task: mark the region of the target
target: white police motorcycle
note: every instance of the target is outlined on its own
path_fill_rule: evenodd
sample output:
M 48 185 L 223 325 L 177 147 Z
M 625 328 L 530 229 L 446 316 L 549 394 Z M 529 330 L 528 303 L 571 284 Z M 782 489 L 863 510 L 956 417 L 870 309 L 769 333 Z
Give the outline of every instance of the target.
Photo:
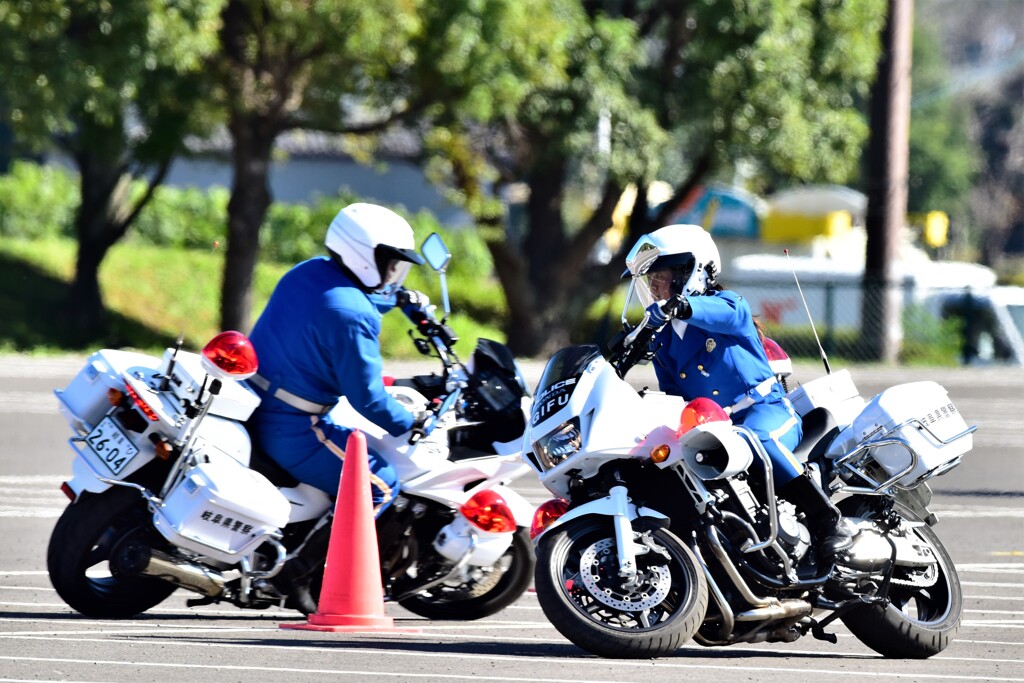
M 653 333 L 646 316 L 603 349 L 593 345 L 567 347 L 552 355 L 539 382 L 524 440 L 524 455 L 554 498 L 538 507 L 531 530 L 537 549 L 535 587 L 543 612 L 562 635 L 589 652 L 606 657 L 652 657 L 668 654 L 692 639 L 703 646 L 793 641 L 806 634 L 836 642 L 826 626 L 838 618 L 866 645 L 888 657 L 925 658 L 944 650 L 959 629 L 963 598 L 955 566 L 933 529 L 928 479 L 952 470 L 972 447 L 971 432 L 940 384 L 925 381 L 894 386 L 865 401 L 846 372 L 830 373 L 788 393 L 804 424 L 804 439 L 796 453 L 834 498 L 856 532 L 852 548 L 831 562 L 819 551 L 804 513 L 775 494 L 769 458 L 755 434 L 736 424 L 709 398 L 684 399 L 645 389 L 639 392 L 622 379 L 633 366 L 650 359 Z M 663 306 L 667 318 L 674 301 Z
M 246 609 L 285 604 L 288 597 L 273 580 L 291 553 L 330 519 L 335 503 L 322 491 L 294 480 L 254 448 L 244 424 L 260 400 L 243 381 L 257 370 L 258 360 L 249 341 L 237 331 L 216 335 L 198 354 L 169 348 L 161 358 L 119 350 L 96 351 L 66 389 L 56 391 L 60 409 L 72 430 L 72 476 L 61 488 L 71 501 L 55 525 L 46 554 L 50 579 L 61 598 L 78 613 L 97 618 L 129 618 L 158 605 L 180 586 L 200 595 L 190 605 L 225 601 Z M 512 356 L 503 345 L 482 339 L 469 362 L 462 364 L 451 348 L 456 338 L 423 297 L 404 306 L 422 337 L 413 337 L 419 349 L 441 359 L 444 374 L 398 379 L 388 390 L 412 410 L 432 409 L 434 416 L 421 438 L 392 437 L 370 423 L 356 424 L 357 415 L 345 402 L 334 409 L 348 412 L 342 423 L 362 427 L 369 446 L 388 459 L 398 473 L 403 493 L 377 521 L 384 596 L 427 618 L 479 619 L 514 603 L 530 583 L 534 560 L 526 528 L 534 508 L 505 484 L 529 471 L 518 451 L 530 398 Z M 451 254 L 436 233 L 423 242 L 424 256 L 441 275 L 447 314 L 447 290 L 443 275 Z

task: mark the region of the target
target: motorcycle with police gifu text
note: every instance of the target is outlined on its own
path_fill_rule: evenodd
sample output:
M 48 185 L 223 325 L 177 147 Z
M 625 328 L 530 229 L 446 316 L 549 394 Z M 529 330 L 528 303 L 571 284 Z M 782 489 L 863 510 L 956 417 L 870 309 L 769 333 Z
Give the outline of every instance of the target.
M 560 633 L 581 648 L 603 657 L 635 658 L 667 655 L 691 640 L 703 646 L 793 641 L 807 634 L 836 643 L 829 625 L 838 619 L 864 644 L 886 657 L 927 658 L 944 650 L 960 628 L 962 589 L 953 563 L 935 530 L 928 480 L 954 469 L 972 448 L 972 432 L 941 385 L 930 381 L 895 385 L 868 399 L 860 395 L 848 370 L 832 372 L 826 360 L 826 373 L 787 392 L 802 422 L 804 438 L 794 454 L 837 504 L 853 534 L 852 546 L 835 556 L 825 551 L 806 512 L 778 495 L 772 476 L 772 462 L 758 438 L 709 397 L 683 397 L 633 387 L 623 379 L 636 364 L 651 361 L 655 330 L 645 319 L 624 329 L 606 348 L 584 344 L 562 348 L 550 358 L 535 392 L 531 420 L 524 437 L 524 455 L 554 498 L 538 506 L 531 529 L 537 552 L 535 587 L 543 612 Z M 793 366 L 784 351 L 769 339 L 771 367 L 785 387 Z M 664 301 L 661 319 L 671 318 L 674 301 Z

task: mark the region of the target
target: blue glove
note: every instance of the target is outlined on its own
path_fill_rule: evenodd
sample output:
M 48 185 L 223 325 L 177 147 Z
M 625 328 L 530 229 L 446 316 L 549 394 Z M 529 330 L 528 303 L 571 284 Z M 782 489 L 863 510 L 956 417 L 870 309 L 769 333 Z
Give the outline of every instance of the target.
M 646 308 L 648 318 L 646 326 L 652 328 L 660 328 L 668 322 L 669 316 L 663 312 L 659 303 L 655 302 Z

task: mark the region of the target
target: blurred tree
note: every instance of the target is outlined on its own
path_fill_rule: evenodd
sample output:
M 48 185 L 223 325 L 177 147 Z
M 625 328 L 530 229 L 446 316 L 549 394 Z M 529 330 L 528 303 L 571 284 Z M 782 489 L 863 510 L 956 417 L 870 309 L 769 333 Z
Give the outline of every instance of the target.
M 493 227 L 487 238 L 509 305 L 508 340 L 516 354 L 537 355 L 567 343 L 588 306 L 617 281 L 626 251 L 640 234 L 662 225 L 672 207 L 703 179 L 742 163 L 798 179 L 843 181 L 854 171 L 867 128 L 855 105 L 856 96 L 865 94 L 875 66 L 885 0 L 822 0 L 729 2 L 720 0 L 680 3 L 673 0 L 590 0 L 561 8 L 569 53 L 568 82 L 536 83 L 516 113 L 481 127 L 456 114 L 438 118 L 429 138 L 435 176 L 452 185 L 479 221 Z M 629 183 L 640 188 L 622 244 L 608 264 L 595 263 L 590 254 L 612 223 L 612 212 Z M 662 168 L 672 168 L 673 200 L 651 209 L 645 189 Z M 522 219 L 501 214 L 499 201 L 511 188 L 524 190 Z M 573 211 L 573 197 L 582 196 L 589 212 Z
M 914 30 L 911 75 L 912 90 L 909 147 L 909 171 L 907 208 L 909 212 L 944 211 L 949 215 L 954 226 L 966 220 L 967 200 L 978 165 L 978 153 L 969 136 L 969 110 L 965 103 L 942 96 L 942 91 L 949 78 L 949 68 L 934 30 L 930 25 L 917 23 Z
M 872 87 L 869 111 L 871 131 L 867 148 L 864 183 L 867 200 L 865 227 L 867 238 L 861 307 L 861 352 L 873 360 L 892 362 L 897 361 L 902 335 L 902 290 L 896 276 L 896 263 L 899 257 L 900 232 L 905 224 L 909 172 L 910 82 L 913 18 L 913 0 L 888 0 L 887 18 L 882 33 L 882 50 L 879 57 L 877 79 Z
M 221 327 L 246 331 L 250 325 L 252 279 L 259 250 L 259 232 L 272 199 L 268 183 L 273 146 L 280 133 L 297 128 L 315 128 L 347 132 L 370 132 L 379 129 L 409 109 L 396 93 L 393 108 L 385 97 L 366 102 L 377 82 L 408 65 L 408 38 L 418 30 L 415 1 L 387 0 L 371 3 L 270 0 L 229 0 L 224 10 L 220 51 L 212 61 L 212 71 L 218 80 L 232 140 L 233 181 L 228 209 L 228 242 L 222 288 Z M 372 103 L 384 103 L 380 111 L 371 108 Z
M 1001 92 L 981 96 L 973 103 L 975 136 L 979 144 L 982 170 L 970 194 L 971 214 L 984 228 L 979 235 L 981 262 L 993 266 L 998 266 L 1012 229 L 1021 230 L 1024 225 L 1024 72 L 1007 81 Z
M 373 152 L 373 135 L 400 121 L 412 125 L 450 115 L 478 122 L 511 115 L 531 79 L 541 83 L 558 76 L 558 23 L 545 0 L 452 0 L 429 4 L 416 0 L 379 0 L 375 2 L 316 2 L 312 0 L 229 0 L 223 16 L 222 51 L 213 63 L 228 111 L 228 124 L 234 144 L 232 196 L 229 205 L 228 247 L 223 287 L 222 327 L 247 330 L 250 322 L 252 278 L 259 248 L 259 232 L 272 198 L 267 183 L 274 142 L 282 132 L 294 129 L 316 130 L 348 135 L 349 151 L 366 154 Z M 446 145 L 446 150 L 457 154 L 457 145 Z
M 38 150 L 57 148 L 69 156 L 80 173 L 81 201 L 74 220 L 78 249 L 69 320 L 87 340 L 104 329 L 106 318 L 97 271 L 109 248 L 123 236 L 164 177 L 187 132 L 200 128 L 206 116 L 201 104 L 204 92 L 198 75 L 203 56 L 215 50 L 221 0 L 150 0 L 118 4 L 105 0 L 0 0 L 0 44 L 4 57 L 0 86 L 5 102 L 4 113 L 19 143 Z M 148 188 L 138 197 L 128 192 L 132 179 L 148 178 Z

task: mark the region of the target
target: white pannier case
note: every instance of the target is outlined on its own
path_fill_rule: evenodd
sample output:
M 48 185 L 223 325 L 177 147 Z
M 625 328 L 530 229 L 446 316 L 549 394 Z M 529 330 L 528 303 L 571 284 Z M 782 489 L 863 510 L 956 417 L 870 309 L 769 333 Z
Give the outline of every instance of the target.
M 971 431 L 942 386 L 931 380 L 893 386 L 872 398 L 852 423 L 845 442 L 850 448 L 857 443 L 867 448 L 865 457 L 873 459 L 892 477 L 898 477 L 894 483 L 903 487 L 911 487 L 926 479 L 949 471 L 972 447 Z M 847 459 L 840 454 L 837 464 Z
M 253 550 L 269 536 L 273 536 L 288 522 L 291 506 L 281 493 L 262 475 L 227 458 L 222 458 L 193 467 L 167 496 L 163 504 L 154 513 L 154 525 L 171 542 L 201 555 L 232 564 Z

